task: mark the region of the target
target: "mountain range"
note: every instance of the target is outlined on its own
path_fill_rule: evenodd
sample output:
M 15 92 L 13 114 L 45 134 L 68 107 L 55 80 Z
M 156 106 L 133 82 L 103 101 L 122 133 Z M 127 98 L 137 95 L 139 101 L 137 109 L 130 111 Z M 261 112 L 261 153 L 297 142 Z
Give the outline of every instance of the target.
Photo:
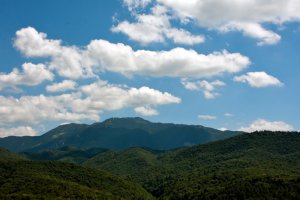
M 112 118 L 100 123 L 89 125 L 81 124 L 70 124 L 62 125 L 40 136 L 34 137 L 9 137 L 0 139 L 0 145 L 6 148 L 0 148 L 0 199 L 150 199 L 173 200 L 206 199 L 300 199 L 300 134 L 296 132 L 274 132 L 266 131 L 247 133 L 228 131 L 221 131 L 201 126 L 157 123 L 153 123 L 140 118 Z
M 13 136 L 0 139 L 0 146 L 15 152 L 19 152 L 24 151 L 29 152 L 33 152 L 63 147 L 66 146 L 75 146 L 84 149 L 96 147 L 96 148 L 113 149 L 125 149 L 131 147 L 146 147 L 161 150 L 166 150 L 186 146 L 191 146 L 197 144 L 202 144 L 213 141 L 230 137 L 241 133 L 242 132 L 230 131 L 222 131 L 198 125 L 189 125 L 165 123 L 153 123 L 138 117 L 136 118 L 112 118 L 99 123 L 95 123 L 91 125 L 81 124 L 66 124 L 57 127 L 40 136 L 36 136 L 32 137 L 28 136 L 22 137 L 15 137 Z
M 167 199 L 180 199 L 184 200 L 193 199 L 299 199 L 300 195 L 300 134 L 295 132 L 266 132 L 245 133 L 226 139 L 190 147 L 183 147 L 171 150 L 155 150 L 144 147 L 133 147 L 122 150 L 111 150 L 98 148 L 86 149 L 81 149 L 71 146 L 37 152 L 31 152 L 16 154 L 4 149 L 0 149 L 0 199 L 20 199 L 24 198 L 31 199 L 53 199 L 57 198 L 64 199 Z

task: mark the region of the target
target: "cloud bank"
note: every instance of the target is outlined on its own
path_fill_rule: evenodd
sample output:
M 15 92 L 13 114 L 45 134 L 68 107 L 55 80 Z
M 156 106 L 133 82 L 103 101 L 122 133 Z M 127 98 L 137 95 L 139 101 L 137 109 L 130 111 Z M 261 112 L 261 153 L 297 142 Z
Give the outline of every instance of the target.
M 37 132 L 35 130 L 28 126 L 19 126 L 21 127 L 9 128 L 0 128 L 0 138 L 4 137 L 13 136 L 36 136 L 37 134 Z
M 27 27 L 17 31 L 17 35 L 15 41 L 15 47 L 28 57 L 51 57 L 50 69 L 55 70 L 60 76 L 73 79 L 88 77 L 92 76 L 95 71 L 107 71 L 120 73 L 126 76 L 138 75 L 158 77 L 208 77 L 220 75 L 227 73 L 236 73 L 246 68 L 251 63 L 249 58 L 238 53 L 230 53 L 225 50 L 221 52 L 214 52 L 208 55 L 200 54 L 193 50 L 181 48 L 176 48 L 166 51 L 133 50 L 130 46 L 119 43 L 115 44 L 105 40 L 93 40 L 84 48 L 80 48 L 73 46 L 62 46 L 60 40 L 48 40 L 45 33 L 40 33 L 31 27 Z
M 78 90 L 72 93 L 65 94 L 54 96 L 38 95 L 40 96 L 23 96 L 19 98 L 0 96 L 0 116 L 7 116 L 0 118 L 0 125 L 4 125 L 9 124 L 18 125 L 22 124 L 27 125 L 37 124 L 46 121 L 59 121 L 64 120 L 71 121 L 88 120 L 99 121 L 101 112 L 117 110 L 129 107 L 135 108 L 136 112 L 148 115 L 158 114 L 150 107 L 161 105 L 176 103 L 180 103 L 181 99 L 166 92 L 162 92 L 148 87 L 134 88 L 110 84 L 104 81 L 99 81 L 88 85 L 80 86 Z M 144 106 L 144 110 L 140 109 Z

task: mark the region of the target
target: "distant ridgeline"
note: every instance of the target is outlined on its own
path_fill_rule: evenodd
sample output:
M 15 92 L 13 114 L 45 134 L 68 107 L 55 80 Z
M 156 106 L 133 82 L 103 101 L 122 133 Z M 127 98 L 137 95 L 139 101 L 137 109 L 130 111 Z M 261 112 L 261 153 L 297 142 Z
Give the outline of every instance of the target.
M 300 134 L 295 132 L 266 132 L 245 133 L 226 139 L 205 144 L 179 148 L 172 150 L 155 150 L 145 147 L 134 147 L 123 150 L 110 150 L 102 148 L 95 148 L 81 149 L 77 147 L 71 146 L 17 154 L 10 152 L 4 149 L 0 149 L 0 199 L 123 199 L 167 199 L 171 200 L 208 199 L 300 199 Z
M 24 151 L 31 152 L 44 150 L 63 147 L 64 146 L 75 146 L 84 149 L 92 148 L 117 149 L 123 149 L 140 146 L 154 149 L 165 150 L 198 144 L 202 144 L 213 141 L 230 137 L 241 133 L 240 132 L 230 131 L 222 131 L 198 125 L 187 125 L 164 123 L 153 123 L 140 118 L 112 118 L 103 122 L 90 125 L 80 124 L 72 124 L 62 125 L 40 136 L 32 137 L 12 137 L 0 138 L 0 146 L 15 152 L 19 152 Z

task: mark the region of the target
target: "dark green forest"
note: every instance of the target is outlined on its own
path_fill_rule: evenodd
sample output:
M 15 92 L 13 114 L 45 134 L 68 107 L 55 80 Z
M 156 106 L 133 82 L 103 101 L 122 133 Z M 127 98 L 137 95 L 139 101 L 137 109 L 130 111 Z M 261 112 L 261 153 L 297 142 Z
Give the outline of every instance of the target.
M 5 150 L 1 149 L 0 170 L 0 199 L 153 199 L 152 195 L 140 186 L 134 183 L 130 182 L 104 171 L 93 169 L 83 167 L 69 163 L 56 161 L 36 161 L 28 160 Z M 6 158 L 10 156 L 12 157 L 10 159 Z
M 134 147 L 123 150 L 109 150 L 100 148 L 82 149 L 72 146 L 48 150 L 15 154 L 3 149 L 1 151 L 1 166 L 0 195 L 1 199 L 20 199 L 24 198 L 31 199 L 83 199 L 300 199 L 300 134 L 295 132 L 265 132 L 246 133 L 222 140 L 205 144 L 179 148 L 171 150 L 155 150 L 144 147 Z

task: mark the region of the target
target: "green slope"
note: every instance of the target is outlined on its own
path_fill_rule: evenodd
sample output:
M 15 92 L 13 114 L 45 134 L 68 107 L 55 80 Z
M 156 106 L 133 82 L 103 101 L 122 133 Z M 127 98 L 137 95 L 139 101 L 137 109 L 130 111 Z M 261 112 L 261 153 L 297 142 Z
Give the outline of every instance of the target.
M 103 171 L 83 167 L 68 163 L 56 161 L 29 161 L 17 159 L 12 159 L 10 160 L 0 161 L 0 199 L 114 199 L 153 199 L 153 197 L 140 186 Z M 3 152 L 1 150 L 0 155 L 2 159 Z M 7 151 L 3 153 L 7 155 Z
M 300 198 L 300 137 L 298 133 L 279 133 L 263 132 L 259 133 L 245 134 L 224 140 L 202 145 L 165 152 L 165 153 L 136 148 L 123 151 L 111 151 L 100 154 L 90 159 L 83 164 L 104 169 L 133 181 L 135 181 L 141 184 L 154 195 L 162 199 L 252 199 L 295 199 Z

